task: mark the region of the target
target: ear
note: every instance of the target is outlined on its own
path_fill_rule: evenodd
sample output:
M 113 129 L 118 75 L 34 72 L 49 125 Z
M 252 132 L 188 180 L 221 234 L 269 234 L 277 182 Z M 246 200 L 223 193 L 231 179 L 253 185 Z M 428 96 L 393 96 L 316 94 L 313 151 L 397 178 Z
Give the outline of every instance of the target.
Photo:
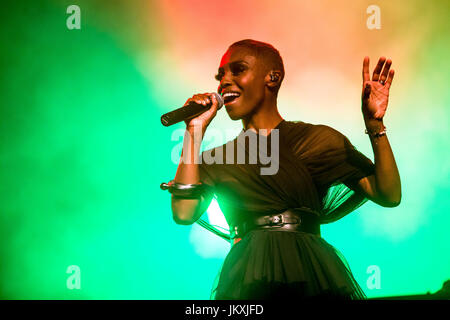
M 265 82 L 269 89 L 274 89 L 280 86 L 281 76 L 282 75 L 280 71 L 276 70 L 272 70 L 266 75 L 265 80 Z

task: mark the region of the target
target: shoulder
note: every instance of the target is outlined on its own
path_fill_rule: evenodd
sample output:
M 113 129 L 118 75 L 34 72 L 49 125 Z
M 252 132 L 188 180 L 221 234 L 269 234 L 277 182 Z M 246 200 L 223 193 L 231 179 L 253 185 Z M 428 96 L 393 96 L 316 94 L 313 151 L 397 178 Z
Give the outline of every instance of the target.
M 300 121 L 286 121 L 286 137 L 290 140 L 294 142 L 303 142 L 317 144 L 317 143 L 324 144 L 330 146 L 343 146 L 346 142 L 347 138 L 340 132 L 330 126 L 322 124 L 316 124 L 308 123 Z

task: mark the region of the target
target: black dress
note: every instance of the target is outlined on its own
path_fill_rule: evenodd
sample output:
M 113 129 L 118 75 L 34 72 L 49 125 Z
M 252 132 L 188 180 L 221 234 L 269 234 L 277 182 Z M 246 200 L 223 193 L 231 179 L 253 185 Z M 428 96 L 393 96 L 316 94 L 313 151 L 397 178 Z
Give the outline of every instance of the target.
M 260 135 L 251 130 L 242 131 L 235 139 L 222 146 L 203 152 L 200 167 L 201 181 L 211 187 L 230 226 L 258 216 L 280 213 L 290 208 L 307 207 L 316 213 L 321 224 L 333 222 L 354 210 L 368 200 L 348 188 L 362 178 L 374 173 L 374 163 L 355 149 L 345 136 L 328 126 L 282 120 L 268 136 Z M 331 296 L 356 299 L 365 298 L 364 293 L 355 280 L 345 260 L 336 249 L 318 235 L 300 232 L 253 230 L 232 246 L 218 275 L 211 294 L 211 299 L 269 299 Z M 279 149 L 278 169 L 275 174 L 261 174 L 261 168 L 276 166 L 274 158 L 271 164 L 266 161 L 251 162 L 250 142 L 252 135 L 259 141 L 267 144 L 267 155 L 277 151 L 274 140 Z M 237 156 L 241 150 L 246 155 L 244 163 L 238 163 Z M 244 140 L 238 138 L 242 136 L 249 137 Z

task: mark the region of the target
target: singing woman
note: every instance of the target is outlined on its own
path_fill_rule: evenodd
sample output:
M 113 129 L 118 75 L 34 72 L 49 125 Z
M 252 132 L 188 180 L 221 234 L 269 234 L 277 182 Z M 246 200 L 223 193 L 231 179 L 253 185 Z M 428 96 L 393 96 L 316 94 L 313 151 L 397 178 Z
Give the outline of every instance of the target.
M 241 120 L 243 128 L 239 136 L 226 143 L 234 147 L 228 149 L 223 146 L 199 153 L 199 148 L 204 134 L 217 112 L 217 100 L 212 93 L 196 94 L 186 101 L 186 105 L 191 101 L 206 105 L 212 102 L 212 108 L 196 117 L 186 121 L 186 132 L 181 161 L 171 185 L 173 217 L 176 223 L 189 225 L 197 221 L 206 210 L 214 194 L 230 227 L 233 243 L 225 259 L 212 292 L 212 299 L 271 299 L 326 298 L 363 299 L 365 295 L 353 276 L 348 265 L 338 251 L 321 237 L 319 225 L 336 221 L 370 200 L 384 207 L 397 207 L 401 200 L 401 186 L 399 174 L 383 121 L 388 105 L 389 92 L 394 76 L 390 59 L 380 58 L 371 76 L 369 72 L 369 57 L 364 58 L 362 70 L 362 116 L 374 155 L 373 162 L 357 150 L 343 134 L 327 125 L 285 120 L 278 111 L 277 98 L 285 73 L 282 59 L 278 51 L 270 44 L 248 39 L 233 43 L 222 57 L 216 78 L 219 82 L 218 93 L 224 98 L 226 111 L 232 120 Z M 245 142 L 253 135 L 260 141 L 265 141 L 268 152 L 278 152 L 278 171 L 273 174 L 261 174 L 262 163 L 249 161 L 252 151 Z M 208 163 L 200 161 L 206 154 L 211 157 L 223 157 L 223 161 Z M 240 151 L 246 152 L 246 162 L 238 161 L 236 154 Z M 276 131 L 277 139 L 271 139 Z M 248 139 L 239 139 L 244 134 Z

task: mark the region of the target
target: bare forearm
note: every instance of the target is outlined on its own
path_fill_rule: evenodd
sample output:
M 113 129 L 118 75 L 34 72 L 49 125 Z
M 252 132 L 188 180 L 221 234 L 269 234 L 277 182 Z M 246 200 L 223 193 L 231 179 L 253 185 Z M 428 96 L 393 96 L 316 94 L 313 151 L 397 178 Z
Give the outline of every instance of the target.
M 200 136 L 186 130 L 183 146 L 182 153 L 175 177 L 174 182 L 186 184 L 196 184 L 200 182 L 200 177 L 198 161 L 202 135 Z M 190 224 L 194 222 L 193 220 L 201 205 L 201 201 L 197 199 L 183 199 L 172 197 L 172 207 L 173 217 L 176 222 L 180 224 Z
M 376 196 L 380 202 L 384 202 L 394 206 L 399 204 L 401 199 L 401 183 L 399 173 L 393 153 L 387 135 L 384 135 L 379 137 L 374 137 L 370 136 L 370 139 L 374 155 L 375 169 L 375 174 Z M 365 120 L 367 130 L 373 132 L 380 132 L 384 127 L 382 120 Z
M 200 150 L 201 143 L 207 127 L 215 116 L 219 105 L 219 100 L 220 96 L 216 93 L 207 93 L 203 94 L 197 94 L 187 100 L 184 106 L 188 106 L 192 102 L 205 105 L 212 103 L 210 108 L 196 117 L 185 121 L 186 125 L 185 137 L 184 137 L 182 153 L 179 165 L 174 179 L 176 183 L 187 184 L 198 184 L 200 181 L 200 172 L 199 168 Z M 173 217 L 176 223 L 181 224 L 192 224 L 200 217 L 211 198 L 207 201 L 202 196 L 199 200 L 195 199 L 182 199 L 172 196 L 172 207 Z
M 195 184 L 199 182 L 200 178 L 198 165 L 199 161 L 199 153 L 200 147 L 202 140 L 203 134 L 195 134 L 186 130 L 183 145 L 182 153 L 175 177 L 175 181 L 179 183 L 188 184 Z

